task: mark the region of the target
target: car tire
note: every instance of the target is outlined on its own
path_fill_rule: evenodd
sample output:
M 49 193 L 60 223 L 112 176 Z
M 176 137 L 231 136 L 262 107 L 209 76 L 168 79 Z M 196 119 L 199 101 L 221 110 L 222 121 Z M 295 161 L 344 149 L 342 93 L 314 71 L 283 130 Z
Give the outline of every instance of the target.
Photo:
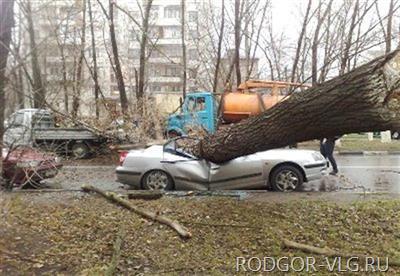
M 90 148 L 85 143 L 81 142 L 77 142 L 72 145 L 71 151 L 74 158 L 78 159 L 82 159 L 88 157 L 88 156 L 90 152 Z
M 282 165 L 273 170 L 270 179 L 271 186 L 274 191 L 289 192 L 293 191 L 298 190 L 301 185 L 302 185 L 304 181 L 303 176 L 299 169 L 292 165 Z
M 142 187 L 147 190 L 156 190 L 160 191 L 169 190 L 173 189 L 173 181 L 171 177 L 164 171 L 160 170 L 152 170 L 144 175 L 142 182 Z

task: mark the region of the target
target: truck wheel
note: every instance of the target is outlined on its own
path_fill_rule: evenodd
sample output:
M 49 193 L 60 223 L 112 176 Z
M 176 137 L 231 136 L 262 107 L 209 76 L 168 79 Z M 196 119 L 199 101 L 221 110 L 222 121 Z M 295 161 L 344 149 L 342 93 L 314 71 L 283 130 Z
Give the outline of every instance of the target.
M 75 159 L 80 159 L 85 158 L 89 155 L 90 151 L 89 147 L 84 143 L 83 142 L 80 142 L 73 144 L 71 151 L 72 150 L 73 157 L 77 158 Z

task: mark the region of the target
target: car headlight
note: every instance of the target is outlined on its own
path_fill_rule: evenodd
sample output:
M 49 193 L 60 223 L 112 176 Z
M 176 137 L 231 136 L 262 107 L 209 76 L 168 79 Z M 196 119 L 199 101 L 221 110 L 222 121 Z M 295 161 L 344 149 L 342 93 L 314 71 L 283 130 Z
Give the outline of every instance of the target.
M 311 154 L 315 162 L 316 161 L 324 161 L 325 159 L 322 154 L 321 154 L 317 152 L 314 152 Z
M 25 161 L 21 162 L 18 162 L 16 165 L 17 167 L 22 168 L 26 168 L 35 167 L 39 166 L 40 162 L 41 161 Z

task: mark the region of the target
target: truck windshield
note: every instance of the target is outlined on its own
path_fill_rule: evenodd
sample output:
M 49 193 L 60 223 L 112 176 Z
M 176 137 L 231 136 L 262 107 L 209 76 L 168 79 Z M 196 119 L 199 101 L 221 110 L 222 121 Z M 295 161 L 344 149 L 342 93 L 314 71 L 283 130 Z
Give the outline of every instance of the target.
M 48 114 L 43 114 L 37 113 L 32 116 L 32 127 L 35 129 L 43 129 L 50 128 L 54 127 L 54 122 L 52 116 L 51 116 Z

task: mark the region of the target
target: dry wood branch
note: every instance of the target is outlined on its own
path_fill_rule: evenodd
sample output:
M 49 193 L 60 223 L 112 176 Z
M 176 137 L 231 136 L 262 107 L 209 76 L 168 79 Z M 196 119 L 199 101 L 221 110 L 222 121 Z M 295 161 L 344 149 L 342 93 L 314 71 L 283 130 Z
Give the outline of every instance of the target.
M 345 253 L 337 251 L 334 250 L 327 247 L 322 248 L 309 245 L 295 242 L 290 240 L 284 239 L 282 239 L 283 244 L 285 248 L 294 249 L 300 250 L 306 253 L 308 253 L 322 255 L 329 257 L 343 257 L 345 258 L 356 257 L 360 259 L 365 259 L 368 257 L 366 256 L 361 254 Z M 390 260 L 389 258 L 388 265 L 390 266 L 394 266 L 399 267 L 400 265 L 400 261 L 396 260 Z M 374 257 L 374 259 L 379 259 L 376 257 Z
M 114 203 L 116 203 L 125 208 L 145 218 L 150 219 L 170 227 L 174 230 L 183 238 L 191 238 L 192 234 L 177 222 L 166 217 L 137 207 L 132 205 L 130 202 L 119 197 L 116 193 L 106 192 L 98 188 L 89 185 L 85 185 L 81 188 L 86 192 L 95 192 L 101 195 L 105 198 Z
M 125 236 L 125 232 L 123 227 L 122 226 L 118 232 L 114 245 L 114 250 L 113 254 L 112 259 L 108 268 L 105 274 L 107 276 L 111 276 L 116 275 L 116 271 L 120 257 L 121 253 L 121 247 Z
M 153 200 L 160 199 L 163 195 L 163 193 L 158 191 L 136 191 L 133 193 L 128 193 L 128 199 L 132 199 L 137 200 L 137 199 L 148 200 Z

